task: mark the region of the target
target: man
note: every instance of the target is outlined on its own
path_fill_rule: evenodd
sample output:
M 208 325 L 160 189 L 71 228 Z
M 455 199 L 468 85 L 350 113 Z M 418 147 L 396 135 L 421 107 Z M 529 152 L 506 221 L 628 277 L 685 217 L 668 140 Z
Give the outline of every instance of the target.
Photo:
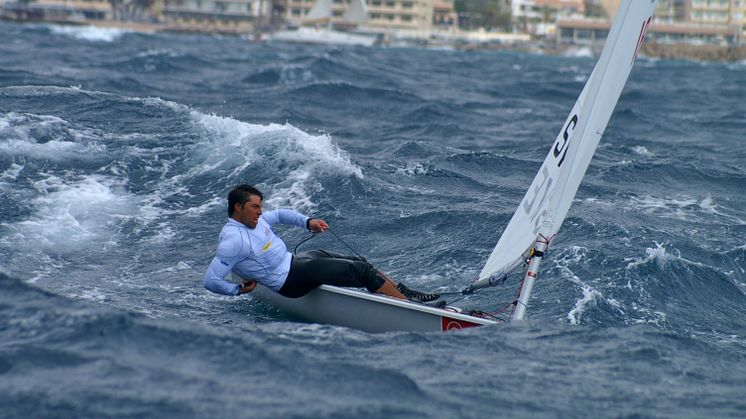
M 324 232 L 329 226 L 324 220 L 311 218 L 289 209 L 280 209 L 263 213 L 263 194 L 252 186 L 243 184 L 236 187 L 228 194 L 228 209 L 229 219 L 220 233 L 218 249 L 204 277 L 204 287 L 213 292 L 226 295 L 239 295 L 253 291 L 258 282 L 281 295 L 292 298 L 301 297 L 322 284 L 351 287 L 364 287 L 370 291 L 401 299 L 407 299 L 394 282 L 362 258 L 339 255 L 322 251 L 305 252 L 294 256 L 288 251 L 285 243 L 272 232 L 272 226 L 278 223 L 305 228 L 315 232 Z M 239 284 L 228 282 L 225 278 L 232 271 L 244 280 Z M 402 290 L 409 295 L 416 294 L 422 299 L 423 294 L 408 290 L 402 286 Z

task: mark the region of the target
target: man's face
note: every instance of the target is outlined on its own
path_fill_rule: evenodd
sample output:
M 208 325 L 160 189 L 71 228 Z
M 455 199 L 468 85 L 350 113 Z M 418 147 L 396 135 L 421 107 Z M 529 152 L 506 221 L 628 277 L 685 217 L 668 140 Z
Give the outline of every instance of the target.
M 259 218 L 262 213 L 262 200 L 257 195 L 250 195 L 250 199 L 242 204 L 236 204 L 236 207 L 234 211 L 234 218 L 238 221 L 252 229 L 257 226 Z

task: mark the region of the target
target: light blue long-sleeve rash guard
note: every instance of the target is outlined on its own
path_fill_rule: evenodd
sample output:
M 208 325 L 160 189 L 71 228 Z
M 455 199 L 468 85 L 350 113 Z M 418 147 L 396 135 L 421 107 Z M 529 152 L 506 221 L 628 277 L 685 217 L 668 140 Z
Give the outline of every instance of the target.
M 239 290 L 238 285 L 225 279 L 231 271 L 242 278 L 252 279 L 265 286 L 275 291 L 279 291 L 286 279 L 289 271 L 292 257 L 285 244 L 272 230 L 272 226 L 278 223 L 306 228 L 308 217 L 290 209 L 280 209 L 264 212 L 260 217 L 256 227 L 252 229 L 234 219 L 229 219 L 220 233 L 218 249 L 206 272 L 204 279 L 204 287 L 213 292 L 226 295 L 238 295 Z

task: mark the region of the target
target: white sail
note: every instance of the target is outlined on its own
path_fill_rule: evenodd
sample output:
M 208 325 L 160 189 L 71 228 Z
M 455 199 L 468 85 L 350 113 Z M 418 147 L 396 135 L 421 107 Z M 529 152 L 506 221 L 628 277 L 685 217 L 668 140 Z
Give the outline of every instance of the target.
M 366 22 L 368 17 L 367 4 L 366 6 L 365 0 L 350 0 L 346 11 L 343 17 L 344 22 L 352 23 L 361 24 Z
M 309 12 L 304 19 L 309 20 L 314 20 L 331 19 L 332 15 L 332 8 L 333 0 L 316 0 Z
M 486 286 L 490 280 L 507 274 L 522 263 L 524 252 L 532 246 L 542 226 L 551 226 L 541 234 L 552 236 L 558 231 L 567 213 L 629 75 L 647 31 L 657 0 L 626 0 L 621 3 L 598 62 L 526 194 L 482 270 L 474 287 Z

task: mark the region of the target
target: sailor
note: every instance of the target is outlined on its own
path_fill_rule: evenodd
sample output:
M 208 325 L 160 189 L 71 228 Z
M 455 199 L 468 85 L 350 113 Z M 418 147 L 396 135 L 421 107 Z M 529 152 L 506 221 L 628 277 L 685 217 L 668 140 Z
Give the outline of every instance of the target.
M 282 240 L 274 234 L 272 227 L 279 223 L 308 229 L 314 232 L 325 232 L 330 226 L 322 219 L 311 218 L 290 209 L 281 209 L 263 212 L 263 194 L 253 186 L 243 184 L 234 188 L 228 195 L 228 220 L 220 234 L 218 247 L 204 277 L 204 285 L 209 291 L 225 295 L 239 295 L 253 291 L 258 283 L 284 296 L 292 298 L 301 297 L 322 284 L 349 287 L 364 287 L 371 292 L 379 293 L 400 299 L 407 299 L 401 291 L 420 300 L 426 299 L 427 295 L 410 290 L 405 287 L 400 288 L 389 278 L 361 257 L 339 255 L 319 250 L 292 255 Z M 239 285 L 224 278 L 231 272 L 243 279 Z

